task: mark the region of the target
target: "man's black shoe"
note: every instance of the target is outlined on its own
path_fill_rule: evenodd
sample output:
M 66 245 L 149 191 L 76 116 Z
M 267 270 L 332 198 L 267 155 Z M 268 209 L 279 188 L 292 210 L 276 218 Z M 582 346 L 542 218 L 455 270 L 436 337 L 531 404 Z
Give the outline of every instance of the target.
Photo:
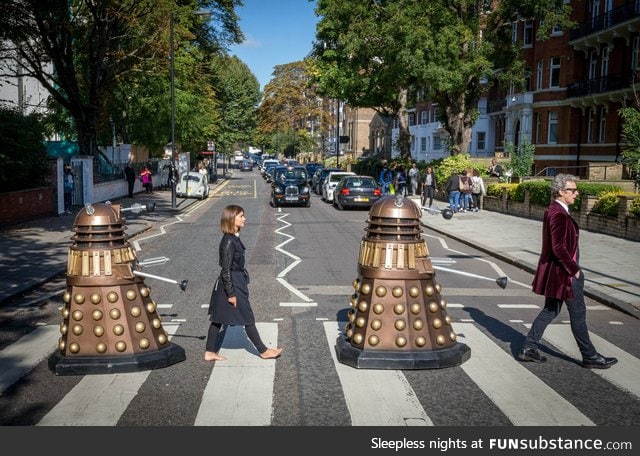
M 522 361 L 542 363 L 546 362 L 547 358 L 540 353 L 537 349 L 533 348 L 525 348 L 520 351 L 518 355 L 518 359 Z
M 584 358 L 581 365 L 585 368 L 600 369 L 606 369 L 617 363 L 619 361 L 613 357 L 605 357 L 599 354 L 595 356 L 590 358 Z

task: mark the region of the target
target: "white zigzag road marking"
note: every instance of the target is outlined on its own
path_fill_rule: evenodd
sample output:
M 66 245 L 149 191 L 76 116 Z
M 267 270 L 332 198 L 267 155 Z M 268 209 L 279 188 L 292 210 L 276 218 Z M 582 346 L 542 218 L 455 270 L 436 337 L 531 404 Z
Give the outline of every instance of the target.
M 283 219 L 290 214 L 286 213 L 279 217 L 278 220 L 285 225 L 275 230 L 275 233 L 288 238 L 283 242 L 275 247 L 275 250 L 286 255 L 295 260 L 277 275 L 276 280 L 301 299 L 308 305 L 312 306 L 317 305 L 309 298 L 290 284 L 284 278 L 289 272 L 301 262 L 300 258 L 281 248 L 294 239 L 294 237 L 286 233 L 280 231 L 287 228 L 292 225 Z M 291 306 L 293 303 L 289 303 Z
M 162 235 L 166 234 L 166 230 L 164 228 L 171 225 L 185 221 L 180 216 L 176 216 L 176 221 L 163 225 L 162 224 L 159 228 L 159 232 L 133 241 L 134 248 L 137 252 L 138 251 L 142 250 L 139 244 L 139 242 L 145 240 L 153 238 Z

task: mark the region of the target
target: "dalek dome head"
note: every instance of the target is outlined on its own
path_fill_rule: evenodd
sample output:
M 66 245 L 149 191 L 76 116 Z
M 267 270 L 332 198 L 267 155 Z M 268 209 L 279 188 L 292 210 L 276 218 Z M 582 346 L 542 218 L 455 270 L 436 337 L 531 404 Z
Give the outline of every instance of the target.
M 421 208 L 411 200 L 400 195 L 391 195 L 380 199 L 371 206 L 369 213 L 368 227 L 366 229 L 366 238 L 370 239 L 402 241 L 421 240 Z
M 76 216 L 74 223 L 75 226 L 80 226 L 97 225 L 102 226 L 119 225 L 123 223 L 122 217 L 120 209 L 120 205 L 113 205 L 109 202 L 103 203 L 88 203 L 80 210 Z
M 123 242 L 125 238 L 124 233 L 124 219 L 121 213 L 121 205 L 113 205 L 109 202 L 104 203 L 88 203 L 79 211 L 75 218 L 73 230 L 76 234 L 71 238 L 76 241 L 104 241 L 106 240 Z

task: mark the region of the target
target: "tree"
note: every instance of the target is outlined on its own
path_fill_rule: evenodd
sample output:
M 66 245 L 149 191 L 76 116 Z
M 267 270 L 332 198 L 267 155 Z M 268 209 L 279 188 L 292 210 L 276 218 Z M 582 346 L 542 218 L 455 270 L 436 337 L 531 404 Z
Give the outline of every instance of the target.
M 11 191 L 40 186 L 45 184 L 49 167 L 46 149 L 44 145 L 45 131 L 40 118 L 37 114 L 23 115 L 15 110 L 0 108 L 0 143 L 2 147 L 0 154 L 0 188 L 4 191 Z
M 3 31 L 3 38 L 13 45 L 0 49 L 0 58 L 13 60 L 17 63 L 16 70 L 36 79 L 47 89 L 55 102 L 70 114 L 73 121 L 81 154 L 96 155 L 98 130 L 109 124 L 107 107 L 120 82 L 131 72 L 149 69 L 144 63 L 168 61 L 168 24 L 172 15 L 181 26 L 176 29 L 178 40 L 188 32 L 207 50 L 224 48 L 225 44 L 239 42 L 242 36 L 237 23 L 234 7 L 241 4 L 240 0 L 183 1 L 179 7 L 171 0 L 148 1 L 144 0 L 53 0 L 45 2 L 34 0 L 9 0 L 3 3 L 4 14 L 0 18 L 0 27 Z M 201 7 L 212 10 L 212 20 L 206 22 L 192 14 Z
M 636 97 L 636 102 L 634 107 L 626 107 L 619 109 L 618 113 L 623 120 L 622 129 L 622 137 L 625 142 L 622 154 L 629 166 L 635 176 L 635 187 L 636 191 L 640 191 L 640 107 L 640 100 Z
M 350 0 L 318 0 L 317 12 L 322 18 L 318 24 L 316 52 L 320 85 L 324 93 L 347 100 L 351 106 L 367 106 L 398 119 L 400 123 L 399 145 L 402 158 L 409 158 L 410 140 L 406 112 L 409 96 L 419 90 L 424 90 L 426 97 L 440 105 L 440 119 L 451 138 L 453 153 L 466 153 L 471 139 L 471 129 L 477 117 L 477 105 L 497 69 L 506 80 L 518 83 L 524 79 L 524 69 L 518 48 L 511 40 L 511 22 L 521 18 L 545 20 L 536 33 L 542 39 L 553 25 L 568 26 L 568 6 L 557 0 Z
M 217 89 L 216 95 L 218 99 L 221 118 L 219 127 L 214 135 L 218 150 L 230 153 L 234 146 L 248 145 L 252 141 L 257 123 L 256 113 L 261 95 L 259 82 L 250 70 L 247 65 L 236 57 L 219 56 L 211 61 L 210 65 L 212 74 L 211 85 Z
M 271 145 L 278 144 L 280 150 L 286 151 L 287 155 L 293 157 L 303 144 L 308 148 L 310 143 L 306 130 L 307 122 L 311 119 L 323 119 L 328 117 L 319 103 L 315 85 L 313 85 L 308 62 L 299 61 L 275 66 L 272 80 L 265 86 L 264 96 L 258 110 L 260 136 L 269 135 Z

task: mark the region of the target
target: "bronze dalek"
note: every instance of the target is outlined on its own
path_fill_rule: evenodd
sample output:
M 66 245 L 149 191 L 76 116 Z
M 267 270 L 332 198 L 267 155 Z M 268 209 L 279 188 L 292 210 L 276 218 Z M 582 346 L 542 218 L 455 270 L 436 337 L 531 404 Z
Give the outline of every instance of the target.
M 138 261 L 134 251 L 125 239 L 124 222 L 121 206 L 108 203 L 87 204 L 75 217 L 73 243 L 69 250 L 66 277 L 67 287 L 63 296 L 64 306 L 62 312 L 63 321 L 60 327 L 61 334 L 56 351 L 49 359 L 49 367 L 56 375 L 96 374 L 132 372 L 160 368 L 185 360 L 185 350 L 170 342 L 157 311 L 157 307 L 150 295 L 150 289 L 136 273 Z
M 348 313 L 348 322 L 344 331 L 337 339 L 337 356 L 340 362 L 358 368 L 389 369 L 434 369 L 458 365 L 470 358 L 470 349 L 465 345 L 456 341 L 456 336 L 451 324 L 452 320 L 446 311 L 446 299 L 441 295 L 442 287 L 436 282 L 434 269 L 430 260 L 426 243 L 421 237 L 420 219 L 421 215 L 420 208 L 413 202 L 400 196 L 388 196 L 377 201 L 370 209 L 366 234 L 361 241 L 358 264 L 358 277 L 353 284 L 355 291 L 351 298 L 351 308 Z

